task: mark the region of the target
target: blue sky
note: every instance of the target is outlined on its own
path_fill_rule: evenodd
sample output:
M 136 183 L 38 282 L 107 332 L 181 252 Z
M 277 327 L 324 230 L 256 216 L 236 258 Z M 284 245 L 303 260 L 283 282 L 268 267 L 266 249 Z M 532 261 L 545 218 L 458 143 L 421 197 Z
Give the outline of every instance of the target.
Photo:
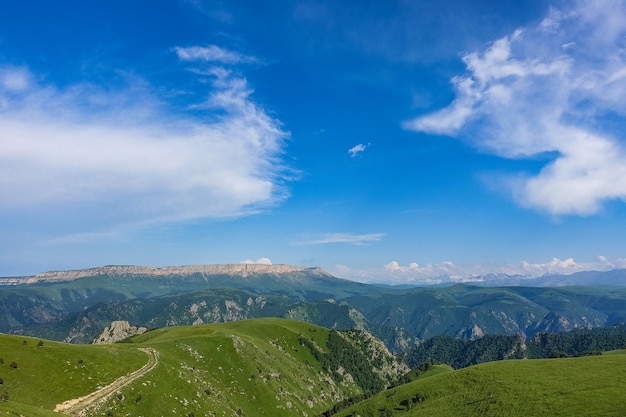
M 339 277 L 371 282 L 427 282 L 432 276 L 449 275 L 457 280 L 494 271 L 534 275 L 626 267 L 626 3 L 622 1 L 272 1 L 47 1 L 10 2 L 0 7 L 0 276 L 27 275 L 54 269 L 74 269 L 111 264 L 167 265 L 254 262 L 320 266 Z

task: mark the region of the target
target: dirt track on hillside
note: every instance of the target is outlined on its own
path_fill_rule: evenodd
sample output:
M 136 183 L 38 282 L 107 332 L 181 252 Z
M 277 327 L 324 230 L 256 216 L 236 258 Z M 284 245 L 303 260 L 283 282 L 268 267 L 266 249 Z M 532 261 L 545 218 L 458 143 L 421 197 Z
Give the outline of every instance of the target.
M 147 354 L 149 358 L 148 363 L 139 369 L 133 372 L 119 378 L 110 384 L 82 397 L 65 401 L 61 404 L 57 404 L 54 411 L 60 413 L 62 413 L 77 417 L 86 417 L 88 409 L 96 408 L 105 402 L 118 391 L 151 371 L 158 365 L 159 359 L 158 352 L 152 348 L 138 348 Z

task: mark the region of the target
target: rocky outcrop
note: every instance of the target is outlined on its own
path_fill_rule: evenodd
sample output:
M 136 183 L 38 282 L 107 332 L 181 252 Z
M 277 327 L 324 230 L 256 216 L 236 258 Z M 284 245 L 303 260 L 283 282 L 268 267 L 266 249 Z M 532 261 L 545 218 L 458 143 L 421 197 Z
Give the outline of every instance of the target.
M 147 329 L 143 327 L 132 326 L 128 321 L 113 321 L 109 327 L 106 327 L 101 335 L 94 339 L 93 344 L 105 344 L 118 342 L 129 337 L 144 333 Z
M 359 330 L 353 329 L 344 331 L 337 333 L 341 336 L 345 338 L 353 345 L 355 349 L 359 349 L 364 352 L 366 357 L 371 359 L 371 363 L 377 365 L 371 367 L 373 373 L 377 374 L 383 381 L 395 381 L 410 371 L 409 367 L 392 354 L 390 352 L 381 340 L 375 337 L 370 333 L 364 330 Z

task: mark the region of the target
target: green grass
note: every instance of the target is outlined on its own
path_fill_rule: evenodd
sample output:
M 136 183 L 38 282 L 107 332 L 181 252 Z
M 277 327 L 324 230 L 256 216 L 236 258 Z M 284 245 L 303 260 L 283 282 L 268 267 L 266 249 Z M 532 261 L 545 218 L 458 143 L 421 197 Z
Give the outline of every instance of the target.
M 573 358 L 537 360 L 515 360 L 486 363 L 456 371 L 443 372 L 436 375 L 430 374 L 408 384 L 381 393 L 338 414 L 338 416 L 360 416 L 364 417 L 385 415 L 402 416 L 509 416 L 626 416 L 626 350 L 600 356 Z
M 36 406 L 32 406 L 25 404 L 19 403 L 12 401 L 0 403 L 0 417 L 8 416 L 15 417 L 57 417 L 65 415 L 63 414 L 56 413 L 53 411 L 44 409 L 40 407 Z
M 271 416 L 316 415 L 329 408 L 337 401 L 361 392 L 355 385 L 337 386 L 321 368 L 309 350 L 299 344 L 300 335 L 313 340 L 319 347 L 324 347 L 328 336 L 328 330 L 310 324 L 278 319 L 258 319 L 228 323 L 159 329 L 133 338 L 131 346 L 149 346 L 159 350 L 161 362 L 155 371 L 125 390 L 125 399 L 111 401 L 106 410 L 116 415 L 186 415 L 193 412 L 195 416 L 213 415 L 218 416 Z
M 47 409 L 54 409 L 55 405 L 68 399 L 79 397 L 95 390 L 99 387 L 110 383 L 120 376 L 139 368 L 148 361 L 145 353 L 132 349 L 113 346 L 72 345 L 26 337 L 0 335 L 0 357 L 3 363 L 0 364 L 0 377 L 4 381 L 0 388 L 0 393 L 7 392 L 10 402 L 34 404 Z M 12 363 L 18 364 L 16 368 L 11 367 Z
M 299 344 L 302 336 L 326 351 L 329 330 L 309 324 L 281 319 L 256 319 L 229 323 L 158 329 L 130 339 L 128 343 L 112 345 L 74 345 L 45 341 L 39 346 L 39 339 L 16 336 L 0 335 L 1 378 L 0 393 L 7 392 L 8 402 L 0 402 L 0 416 L 51 417 L 55 404 L 82 396 L 144 365 L 147 359 L 137 348 L 150 347 L 159 352 L 159 363 L 154 370 L 124 388 L 89 416 L 229 416 L 317 416 L 341 400 L 361 394 L 361 389 L 347 379 L 338 383 L 333 380 L 308 349 Z M 562 359 L 491 362 L 456 371 L 444 366 L 436 366 L 411 383 L 387 390 L 339 414 L 343 416 L 381 416 L 384 412 L 396 416 L 626 416 L 626 351 L 617 351 L 598 356 Z M 10 366 L 12 362 L 17 362 L 17 369 Z
M 300 337 L 305 337 L 324 350 L 330 330 L 304 323 L 280 319 L 257 319 L 229 323 L 157 329 L 132 338 L 125 343 L 113 345 L 71 345 L 47 341 L 37 347 L 39 339 L 13 336 L 0 336 L 0 356 L 5 360 L 0 366 L 0 376 L 5 380 L 0 388 L 9 394 L 9 402 L 0 402 L 0 415 L 50 416 L 56 404 L 68 399 L 80 397 L 144 365 L 148 358 L 137 348 L 150 347 L 159 352 L 159 363 L 154 370 L 124 388 L 95 411 L 90 412 L 89 416 L 157 416 L 161 415 L 198 416 L 270 416 L 317 415 L 341 400 L 362 393 L 358 386 L 346 379 L 343 384 L 335 382 L 307 348 L 300 345 Z M 18 365 L 17 370 L 9 367 L 14 360 Z

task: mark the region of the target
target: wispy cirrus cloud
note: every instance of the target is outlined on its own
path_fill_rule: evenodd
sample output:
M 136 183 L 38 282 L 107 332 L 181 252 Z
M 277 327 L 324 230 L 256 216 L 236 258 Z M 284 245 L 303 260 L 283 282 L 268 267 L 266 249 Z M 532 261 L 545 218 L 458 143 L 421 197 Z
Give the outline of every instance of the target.
M 372 145 L 369 143 L 367 144 L 358 144 L 348 150 L 348 152 L 351 158 L 354 158 L 367 149 L 367 148 Z
M 570 9 L 553 9 L 538 26 L 521 29 L 492 43 L 486 50 L 462 55 L 467 71 L 451 80 L 457 96 L 448 107 L 407 122 L 405 126 L 414 130 L 463 138 L 481 149 L 506 158 L 520 159 L 551 153 L 556 155 L 538 174 L 521 174 L 503 181 L 521 205 L 554 214 L 591 215 L 601 209 L 603 202 L 613 199 L 626 200 L 626 108 L 623 104 L 626 100 L 626 6 L 622 0 L 604 0 L 594 2 L 576 1 Z
M 214 45 L 208 45 L 205 46 L 176 47 L 174 49 L 179 58 L 184 61 L 200 61 L 224 64 L 243 64 L 256 63 L 260 61 L 255 57 L 230 50 Z
M 28 68 L 7 65 L 7 66 L 0 67 L 0 88 L 6 92 L 16 92 L 27 89 L 32 82 L 32 76 Z M 1 104 L 7 104 L 6 102 Z
M 329 233 L 317 238 L 301 240 L 296 244 L 303 245 L 312 245 L 333 244 L 340 243 L 361 245 L 379 241 L 386 235 L 380 233 L 368 234 L 337 233 Z
M 208 90 L 201 105 L 202 115 L 177 111 L 145 81 L 130 80 L 127 86 L 114 90 L 87 83 L 59 87 L 36 81 L 45 78 L 32 73 L 27 67 L 0 66 L 0 212 L 6 220 L 29 213 L 57 224 L 65 223 L 82 224 L 75 233 L 87 235 L 134 224 L 207 218 L 226 218 L 246 215 L 275 204 L 285 197 L 284 182 L 286 169 L 281 160 L 286 133 L 278 120 L 272 118 L 251 98 L 252 92 L 245 80 L 226 71 L 214 72 L 210 83 L 202 85 Z

